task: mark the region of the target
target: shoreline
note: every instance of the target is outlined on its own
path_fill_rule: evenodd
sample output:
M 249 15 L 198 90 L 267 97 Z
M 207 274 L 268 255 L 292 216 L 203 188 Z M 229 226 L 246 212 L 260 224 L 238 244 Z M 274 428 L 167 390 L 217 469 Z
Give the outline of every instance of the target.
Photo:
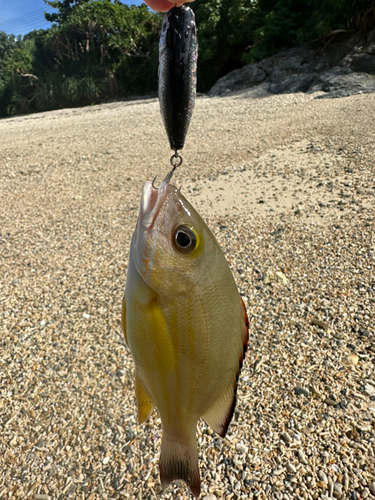
M 226 439 L 221 440 L 201 421 L 198 430 L 203 500 L 286 499 L 375 498 L 375 239 L 375 169 L 374 93 L 338 99 L 318 99 L 306 94 L 270 95 L 252 98 L 246 93 L 224 98 L 197 99 L 183 154 L 184 162 L 173 179 L 210 227 L 223 248 L 251 320 L 249 347 L 239 381 L 237 407 Z M 133 362 L 125 346 L 120 326 L 121 299 L 125 284 L 130 239 L 135 226 L 144 180 L 165 177 L 171 155 L 155 98 L 147 102 L 115 103 L 0 120 L 0 204 L 1 276 L 0 315 L 2 323 L 0 423 L 4 432 L 0 445 L 0 498 L 103 499 L 155 500 L 161 492 L 158 475 L 161 427 L 156 411 L 143 426 L 136 423 Z M 188 499 L 187 489 L 176 484 L 163 495 L 163 499 Z

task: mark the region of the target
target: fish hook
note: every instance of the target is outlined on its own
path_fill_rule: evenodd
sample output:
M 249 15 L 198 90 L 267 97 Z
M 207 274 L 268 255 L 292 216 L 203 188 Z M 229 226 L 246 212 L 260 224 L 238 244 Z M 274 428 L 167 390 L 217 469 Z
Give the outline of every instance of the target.
M 155 186 L 155 182 L 157 178 L 157 176 L 155 176 L 152 182 L 152 187 L 155 189 L 159 189 Z

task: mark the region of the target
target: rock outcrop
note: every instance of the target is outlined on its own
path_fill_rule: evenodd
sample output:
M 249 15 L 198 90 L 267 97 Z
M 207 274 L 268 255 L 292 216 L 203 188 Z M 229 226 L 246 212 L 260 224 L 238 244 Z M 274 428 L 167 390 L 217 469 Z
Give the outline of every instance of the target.
M 268 92 L 276 94 L 299 92 L 311 92 L 324 91 L 317 97 L 342 97 L 359 93 L 375 92 L 375 29 L 368 33 L 335 33 L 328 39 L 281 51 L 273 56 L 254 64 L 250 64 L 232 72 L 217 81 L 207 95 L 212 96 L 222 96 L 237 91 L 241 91 L 262 83 L 268 82 Z

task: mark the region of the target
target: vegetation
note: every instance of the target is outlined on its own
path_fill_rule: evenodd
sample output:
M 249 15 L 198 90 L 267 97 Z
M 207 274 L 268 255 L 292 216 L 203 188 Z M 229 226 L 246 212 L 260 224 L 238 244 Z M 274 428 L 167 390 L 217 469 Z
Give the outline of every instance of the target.
M 0 117 L 20 113 L 32 112 L 70 106 L 79 106 L 136 94 L 155 93 L 157 88 L 158 44 L 162 15 L 153 13 L 144 5 L 138 7 L 124 5 L 118 0 L 44 0 L 58 11 L 54 14 L 45 14 L 46 19 L 52 23 L 51 28 L 32 32 L 22 38 L 0 32 Z M 375 27 L 375 6 L 372 0 L 197 0 L 191 6 L 195 10 L 199 33 L 198 87 L 202 91 L 208 90 L 219 77 L 234 69 L 271 55 L 283 47 L 290 47 L 322 37 L 337 29 L 369 30 Z

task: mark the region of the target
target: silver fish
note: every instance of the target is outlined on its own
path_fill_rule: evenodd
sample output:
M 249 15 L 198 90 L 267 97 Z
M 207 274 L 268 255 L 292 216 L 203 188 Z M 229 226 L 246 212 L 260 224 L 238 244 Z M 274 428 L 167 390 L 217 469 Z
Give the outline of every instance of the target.
M 211 231 L 196 211 L 176 187 L 168 183 L 169 174 L 157 189 L 149 180 L 144 187 L 138 220 L 131 244 L 122 315 L 122 326 L 127 344 L 135 361 L 135 385 L 139 423 L 145 422 L 156 405 L 162 422 L 163 434 L 159 465 L 161 481 L 163 488 L 176 479 L 182 479 L 189 487 L 196 498 L 200 496 L 200 483 L 196 429 L 200 416 L 219 436 L 225 436 L 235 408 L 237 383 L 248 341 L 248 321 L 246 310 L 223 252 Z
M 190 8 L 183 5 L 179 7 L 174 7 L 164 15 L 159 46 L 159 97 L 161 113 L 171 148 L 176 151 L 183 148 L 195 103 L 196 91 L 196 73 L 198 49 L 197 38 L 197 32 L 194 13 Z

